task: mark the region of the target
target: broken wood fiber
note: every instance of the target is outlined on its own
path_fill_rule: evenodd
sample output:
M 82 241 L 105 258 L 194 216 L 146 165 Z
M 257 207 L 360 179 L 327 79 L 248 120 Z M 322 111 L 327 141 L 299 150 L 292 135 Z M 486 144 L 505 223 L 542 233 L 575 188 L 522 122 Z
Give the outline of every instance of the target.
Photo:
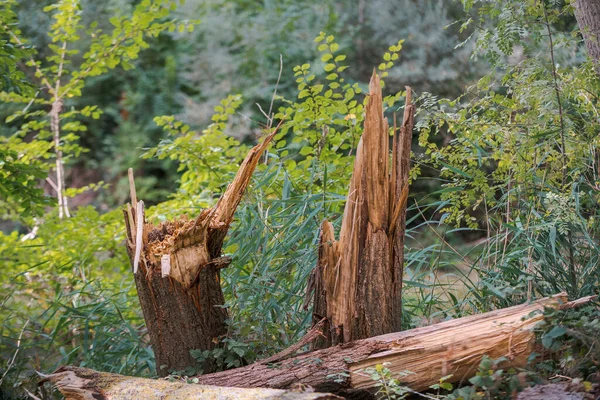
M 296 384 L 308 385 L 318 391 L 330 392 L 344 395 L 362 391 L 373 391 L 378 383 L 364 371 L 383 363 L 395 378 L 401 374 L 401 383 L 417 391 L 427 390 L 431 385 L 438 383 L 441 377 L 452 375 L 446 381 L 452 383 L 465 381 L 474 375 L 484 354 L 494 358 L 506 357 L 504 367 L 525 367 L 536 343 L 535 327 L 543 318 L 543 308 L 568 308 L 591 301 L 589 297 L 568 304 L 566 294 L 562 293 L 529 303 L 489 312 L 455 319 L 428 326 L 400 332 L 396 332 L 278 359 L 268 365 L 260 361 L 251 365 L 227 371 L 198 376 L 200 384 L 252 387 L 286 388 Z
M 314 285 L 314 322 L 324 317 L 328 320 L 325 338 L 316 347 L 324 347 L 401 330 L 401 299 L 404 256 L 404 243 L 407 200 L 409 187 L 410 155 L 415 107 L 411 102 L 411 89 L 407 86 L 404 116 L 399 135 L 394 123 L 392 149 L 389 144 L 390 139 L 388 122 L 383 113 L 383 101 L 380 79 L 374 72 L 369 85 L 369 93 L 365 113 L 364 130 L 358 145 L 338 240 L 336 240 L 333 225 L 325 219 L 321 226 L 317 266 L 313 273 Z
M 180 381 L 157 380 L 125 376 L 112 373 L 98 372 L 90 369 L 77 367 L 64 367 L 43 379 L 54 384 L 67 400 L 128 400 L 133 399 L 156 400 L 190 400 L 194 399 L 215 400 L 317 400 L 342 399 L 337 396 L 325 393 L 305 393 L 275 389 L 223 387 L 192 384 Z
M 213 208 L 204 210 L 195 218 L 182 217 L 155 225 L 146 222 L 142 200 L 137 201 L 132 170 L 129 174 L 132 204 L 127 206 L 124 212 L 127 236 L 126 245 L 131 262 L 139 298 L 156 359 L 158 374 L 165 377 L 172 370 L 182 370 L 197 363 L 190 353 L 193 349 L 212 350 L 219 342 L 218 338 L 226 333 L 227 310 L 223 307 L 224 299 L 220 285 L 220 270 L 228 265 L 232 259 L 222 256 L 222 245 L 236 209 L 240 202 L 262 153 L 266 150 L 276 133 L 276 128 L 265 137 L 263 141 L 249 151 L 232 182 Z M 206 361 L 203 366 L 204 371 L 214 370 L 216 364 Z

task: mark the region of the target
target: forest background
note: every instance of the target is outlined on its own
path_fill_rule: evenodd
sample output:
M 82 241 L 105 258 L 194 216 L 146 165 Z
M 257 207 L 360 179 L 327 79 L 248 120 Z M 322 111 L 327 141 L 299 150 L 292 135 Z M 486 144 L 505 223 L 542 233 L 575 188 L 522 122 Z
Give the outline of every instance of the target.
M 134 168 L 139 199 L 144 199 L 154 222 L 183 214 L 192 215 L 213 204 L 230 181 L 248 147 L 285 116 L 284 124 L 237 212 L 224 251 L 234 259 L 221 278 L 230 314 L 229 331 L 218 350 L 196 353 L 198 361 L 213 357 L 223 370 L 248 363 L 292 345 L 311 324 L 310 305 L 305 304 L 306 283 L 316 260 L 318 228 L 324 217 L 339 225 L 357 140 L 362 128 L 364 92 L 374 67 L 383 77 L 387 117 L 402 112 L 405 84 L 413 87 L 417 111 L 407 243 L 403 327 L 409 328 L 565 291 L 573 298 L 598 293 L 600 275 L 598 237 L 599 138 L 598 77 L 589 58 L 571 5 L 562 1 L 418 1 L 414 0 L 304 1 L 188 0 L 184 2 L 161 1 L 4 1 L 0 7 L 2 58 L 0 150 L 0 398 L 25 396 L 27 390 L 50 398 L 50 388 L 36 388 L 37 371 L 47 373 L 60 365 L 73 364 L 130 375 L 154 376 L 156 371 L 125 250 L 121 207 L 129 197 L 127 169 Z M 189 376 L 202 371 L 192 368 L 172 373 Z

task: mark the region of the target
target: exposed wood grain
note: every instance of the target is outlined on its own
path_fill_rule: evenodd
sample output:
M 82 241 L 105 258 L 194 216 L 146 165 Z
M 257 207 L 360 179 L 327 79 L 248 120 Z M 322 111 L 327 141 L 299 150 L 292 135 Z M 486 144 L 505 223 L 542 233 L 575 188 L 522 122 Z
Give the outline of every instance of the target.
M 410 147 L 414 122 L 414 107 L 411 103 L 411 90 L 407 87 L 405 111 L 399 137 L 394 133 L 392 151 L 390 156 L 388 121 L 384 118 L 381 85 L 378 76 L 374 73 L 370 81 L 363 133 L 358 145 L 339 237 L 336 242 L 332 224 L 325 220 L 321 226 L 319 257 L 314 274 L 314 321 L 327 317 L 326 338 L 315 345 L 322 347 L 397 331 L 401 328 L 401 296 L 404 256 L 404 238 L 410 162 Z
M 546 307 L 572 307 L 571 303 L 566 303 L 566 294 L 560 294 L 531 303 L 443 322 L 425 327 L 382 335 L 305 353 L 273 364 L 257 363 L 232 370 L 204 375 L 198 377 L 202 384 L 255 387 L 286 388 L 293 384 L 309 385 L 317 390 L 344 394 L 373 389 L 377 382 L 370 379 L 363 370 L 385 362 L 395 376 L 400 372 L 408 371 L 415 372 L 405 377 L 403 383 L 415 390 L 423 390 L 436 383 L 441 377 L 452 374 L 448 382 L 456 382 L 472 377 L 483 355 L 507 358 L 506 366 L 523 366 L 531 353 L 535 340 L 533 328 L 542 318 L 541 311 Z
M 164 376 L 173 371 L 196 365 L 196 361 L 189 352 L 194 349 L 207 350 L 215 347 L 220 336 L 226 333 L 227 310 L 223 306 L 224 300 L 220 285 L 220 270 L 229 264 L 230 259 L 221 255 L 221 248 L 234 214 L 250 181 L 258 161 L 276 133 L 276 128 L 265 137 L 262 142 L 250 150 L 240 167 L 234 179 L 214 208 L 202 211 L 194 220 L 183 217 L 156 226 L 146 223 L 141 199 L 137 203 L 135 217 L 129 204 L 124 212 L 127 234 L 127 248 L 133 268 L 138 295 L 155 355 L 158 374 Z M 132 200 L 136 197 L 132 171 L 129 172 Z M 203 371 L 214 370 L 214 363 L 204 362 Z
M 217 400 L 308 400 L 342 399 L 337 396 L 325 393 L 306 393 L 274 389 L 254 388 L 250 389 L 190 384 L 185 382 L 172 382 L 165 380 L 156 380 L 124 376 L 117 374 L 100 372 L 85 368 L 75 367 L 65 367 L 46 377 L 45 381 L 52 382 L 66 398 L 66 400 L 128 400 L 133 399 L 156 400 L 190 400 L 194 399 Z

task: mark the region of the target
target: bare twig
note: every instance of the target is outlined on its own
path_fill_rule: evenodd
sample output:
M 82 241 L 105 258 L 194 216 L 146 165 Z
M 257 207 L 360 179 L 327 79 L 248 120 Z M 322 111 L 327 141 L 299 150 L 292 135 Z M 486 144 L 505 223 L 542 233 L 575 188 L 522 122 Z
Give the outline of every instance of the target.
M 545 3 L 543 0 L 541 3 L 544 12 L 545 22 L 548 34 L 550 50 L 550 54 L 552 66 L 552 71 L 554 87 L 557 99 L 559 111 L 559 118 L 561 130 L 560 129 L 561 145 L 561 151 L 563 166 L 563 185 L 566 177 L 566 171 L 565 167 L 566 159 L 565 130 L 564 120 L 560 92 L 558 84 L 558 78 L 555 61 L 554 55 L 553 38 L 552 33 L 550 27 L 549 19 Z
M 545 22 L 548 34 L 550 50 L 550 54 L 552 65 L 553 82 L 558 104 L 560 125 L 561 129 L 560 131 L 562 163 L 562 184 L 566 184 L 567 172 L 566 165 L 567 161 L 565 135 L 565 129 L 563 111 L 558 83 L 558 78 L 554 56 L 553 39 L 549 21 L 548 13 L 546 8 L 545 1 L 542 1 L 542 7 L 544 12 Z M 573 251 L 574 246 L 571 231 L 569 230 L 567 234 L 567 238 L 569 243 L 568 249 L 569 265 L 569 274 L 571 283 L 575 288 L 577 285 L 577 276 L 575 268 L 574 252 Z
M 306 345 L 310 343 L 319 337 L 323 336 L 323 331 L 325 323 L 327 319 L 323 318 L 306 333 L 298 342 L 282 351 L 270 357 L 265 359 L 258 362 L 260 364 L 267 364 L 272 363 L 283 360 L 290 357 L 299 350 Z
M 29 396 L 33 399 L 36 400 L 43 400 L 26 389 L 24 389 L 25 391 L 28 395 Z
M 269 117 L 270 115 L 269 123 L 268 127 L 271 128 L 272 126 L 273 117 L 272 114 L 273 106 L 276 95 L 280 81 L 282 73 L 283 65 L 282 55 L 280 53 L 280 66 L 277 80 L 273 94 L 271 100 L 269 108 Z
M 136 190 L 135 186 L 133 169 L 129 167 L 128 172 L 128 174 L 130 190 L 130 194 L 131 204 L 134 209 L 137 205 L 137 199 Z
M 20 350 L 20 348 L 22 337 L 26 328 L 30 321 L 29 319 L 28 319 L 23 326 L 19 335 L 16 345 L 16 349 L 11 360 L 10 361 L 7 365 L 6 369 L 3 374 L 0 378 L 0 385 L 2 384 L 3 380 L 6 376 L 14 364 L 17 356 Z
M 283 68 L 283 63 L 282 56 L 280 53 L 280 65 L 279 69 L 278 76 L 271 100 L 268 113 L 265 113 L 261 107 L 257 102 L 257 105 L 262 114 L 267 118 L 267 129 L 272 128 L 273 120 L 273 107 L 281 77 Z M 268 160 L 268 152 L 265 152 L 264 155 L 265 158 L 263 163 L 267 164 Z

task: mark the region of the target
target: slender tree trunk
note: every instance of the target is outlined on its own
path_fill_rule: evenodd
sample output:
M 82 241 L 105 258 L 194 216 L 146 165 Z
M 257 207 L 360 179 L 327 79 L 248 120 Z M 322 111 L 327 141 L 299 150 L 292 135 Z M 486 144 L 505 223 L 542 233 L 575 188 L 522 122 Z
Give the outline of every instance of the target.
M 195 219 L 182 218 L 155 226 L 145 222 L 143 201 L 137 201 L 132 171 L 130 169 L 130 180 L 132 204 L 124 210 L 127 235 L 127 249 L 132 265 L 140 302 L 155 355 L 158 375 L 165 376 L 171 371 L 181 371 L 198 363 L 189 352 L 194 349 L 209 350 L 218 345 L 220 336 L 226 333 L 227 310 L 223 306 L 224 300 L 220 285 L 220 269 L 227 266 L 231 260 L 221 256 L 222 245 L 235 211 L 250 180 L 252 174 L 262 154 L 269 144 L 277 130 L 273 130 L 263 142 L 252 149 L 242 164 L 235 178 L 214 208 L 205 210 Z M 205 361 L 201 372 L 210 372 L 214 370 L 214 364 Z
M 324 221 L 321 227 L 319 254 L 317 266 L 313 274 L 314 284 L 314 322 L 327 318 L 326 338 L 317 344 L 319 348 L 401 330 L 401 296 L 404 256 L 404 236 L 410 162 L 410 147 L 414 122 L 414 107 L 411 103 L 409 87 L 400 138 L 394 133 L 391 162 L 390 157 L 388 122 L 383 115 L 382 94 L 379 77 L 374 73 L 371 80 L 363 134 L 359 143 L 339 237 L 336 242 L 333 226 L 329 221 Z
M 596 0 L 573 0 L 572 3 L 575 11 L 575 15 L 586 45 L 590 57 L 594 63 L 596 72 L 600 75 L 600 1 Z

